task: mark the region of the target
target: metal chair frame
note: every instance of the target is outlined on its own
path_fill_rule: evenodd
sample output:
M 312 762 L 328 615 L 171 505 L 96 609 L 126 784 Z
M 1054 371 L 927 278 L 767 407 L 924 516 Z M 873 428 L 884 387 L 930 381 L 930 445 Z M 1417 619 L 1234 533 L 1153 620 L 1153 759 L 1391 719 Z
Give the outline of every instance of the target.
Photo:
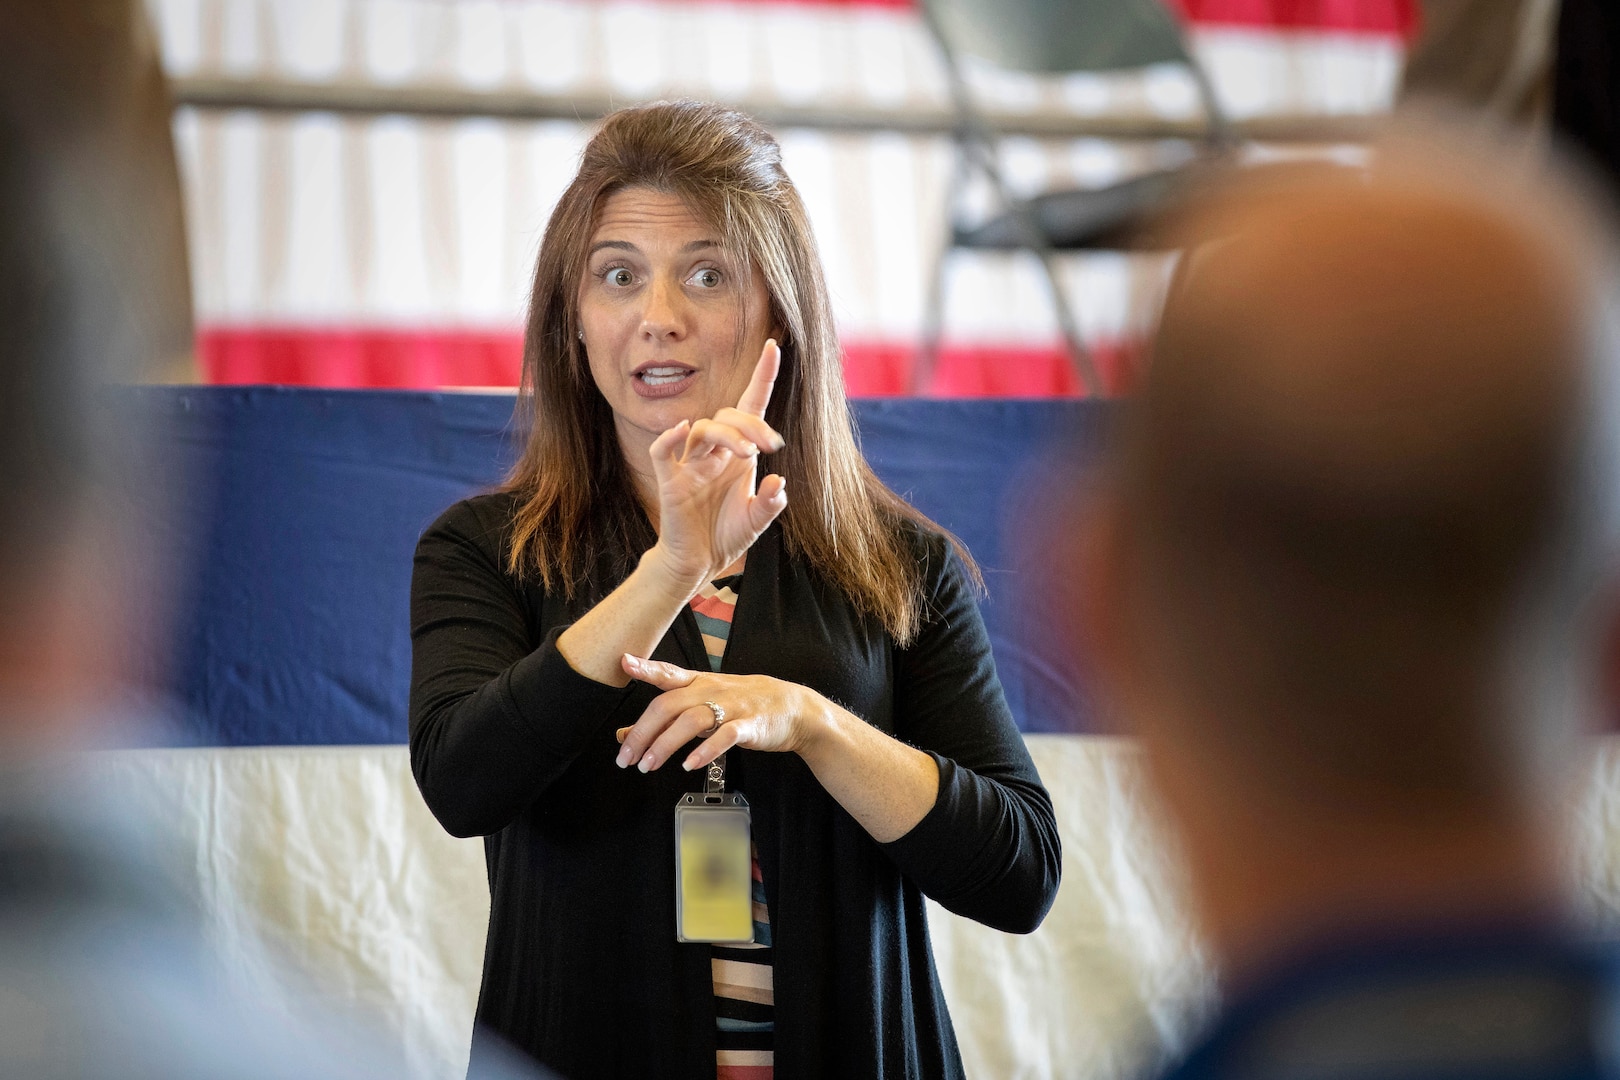
M 917 5 L 942 58 L 957 122 L 953 138 L 956 154 L 947 188 L 945 237 L 930 280 L 925 306 L 923 339 L 911 373 L 911 394 L 924 393 L 933 380 L 943 332 L 945 277 L 950 256 L 957 248 L 956 210 L 972 170 L 976 168 L 987 178 L 998 200 L 1021 234 L 1023 249 L 1033 252 L 1042 267 L 1061 336 L 1086 397 L 1101 397 L 1103 388 L 1093 356 L 1081 337 L 1077 320 L 1062 281 L 1056 249 L 1034 215 L 1031 200 L 1015 196 L 1007 185 L 995 154 L 1001 138 L 975 103 L 955 50 L 930 4 L 924 2 Z M 1189 50 L 1183 33 L 1180 41 L 1182 58 L 1192 75 L 1207 122 L 1206 145 L 1211 151 L 1221 152 L 1236 142 L 1230 119 L 1219 101 L 1209 74 Z

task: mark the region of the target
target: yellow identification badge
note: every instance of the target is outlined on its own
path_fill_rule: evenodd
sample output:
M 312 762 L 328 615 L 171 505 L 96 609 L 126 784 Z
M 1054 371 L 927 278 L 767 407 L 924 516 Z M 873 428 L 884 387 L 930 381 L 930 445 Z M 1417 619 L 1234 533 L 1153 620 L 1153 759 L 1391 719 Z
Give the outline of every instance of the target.
M 741 794 L 707 792 L 684 795 L 675 810 L 677 939 L 682 942 L 748 943 L 753 941 L 751 846 L 751 811 Z

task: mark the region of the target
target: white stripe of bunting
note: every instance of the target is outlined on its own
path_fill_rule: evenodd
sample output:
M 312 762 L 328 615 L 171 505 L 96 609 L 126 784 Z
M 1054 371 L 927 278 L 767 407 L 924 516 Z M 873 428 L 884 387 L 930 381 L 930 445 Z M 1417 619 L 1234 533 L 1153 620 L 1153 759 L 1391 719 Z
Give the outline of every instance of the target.
M 588 129 L 580 124 L 232 114 L 181 110 L 175 122 L 189 206 L 198 317 L 206 325 L 517 329 L 544 222 L 572 172 Z M 689 93 L 723 100 L 934 108 L 946 102 L 938 60 L 913 10 L 865 5 L 539 0 L 151 0 L 172 74 L 613 94 L 624 100 Z M 954 154 L 944 138 L 783 131 L 784 156 L 811 212 L 846 341 L 915 342 L 946 233 L 945 197 Z M 1196 44 L 1234 113 L 1375 111 L 1387 107 L 1398 78 L 1401 44 L 1388 36 L 1259 32 L 1207 26 L 1196 30 Z M 965 345 L 1046 347 L 1058 337 L 1044 279 L 1033 259 L 1019 254 L 956 253 L 945 269 L 945 337 Z M 975 77 L 987 101 L 1040 113 L 1195 116 L 1197 99 L 1187 74 L 1174 68 L 1040 80 L 978 67 Z M 1002 165 L 1017 190 L 1101 185 L 1185 158 L 1182 143 L 1011 140 L 1002 147 Z M 1116 257 L 1065 258 L 1063 275 L 1084 334 L 1099 340 L 1131 338 L 1152 322 L 1162 272 Z M 993 209 L 987 187 L 979 182 L 965 194 L 968 216 Z
M 92 772 L 172 826 L 225 957 L 249 964 L 266 936 L 349 996 L 378 1010 L 411 1056 L 414 1077 L 451 1079 L 464 1071 L 488 905 L 480 842 L 450 838 L 433 820 L 416 792 L 404 746 L 108 751 L 90 755 Z M 1039 735 L 1025 739 L 1053 799 L 1066 861 L 1062 887 L 1044 926 L 1031 936 L 1008 936 L 962 920 L 931 904 L 928 913 L 935 954 L 970 1076 L 1123 1078 L 1181 1045 L 1209 1003 L 1210 978 L 1183 908 L 1177 873 L 1157 826 L 1132 746 L 1103 737 Z M 1620 738 L 1594 742 L 1583 780 L 1570 801 L 1569 868 L 1583 912 L 1607 933 L 1620 926 L 1620 775 Z

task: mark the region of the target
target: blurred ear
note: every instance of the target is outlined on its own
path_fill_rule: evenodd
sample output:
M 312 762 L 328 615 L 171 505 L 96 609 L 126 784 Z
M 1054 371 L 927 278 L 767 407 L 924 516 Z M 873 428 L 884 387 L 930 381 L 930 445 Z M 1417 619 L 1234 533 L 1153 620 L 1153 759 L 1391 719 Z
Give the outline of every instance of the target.
M 1620 733 L 1620 596 L 1616 596 L 1605 618 L 1600 641 L 1598 690 L 1600 697 L 1596 721 L 1597 733 L 1606 735 Z
M 133 650 L 130 614 L 134 577 L 127 566 L 111 565 L 88 526 L 76 520 L 49 550 L 30 561 L 26 570 L 0 581 L 0 597 L 8 612 L 27 612 L 27 618 L 0 618 L 0 731 L 0 742 L 11 751 L 71 747 L 94 736 L 91 725 L 105 721 L 128 690 Z
M 1098 702 L 1097 721 L 1102 734 L 1135 734 L 1132 718 L 1141 688 L 1138 653 L 1132 647 L 1132 618 L 1129 600 L 1131 575 L 1130 554 L 1124 542 L 1120 506 L 1113 492 L 1102 486 L 1073 514 L 1073 564 L 1076 571 L 1069 601 L 1069 635 L 1082 664 L 1095 685 Z

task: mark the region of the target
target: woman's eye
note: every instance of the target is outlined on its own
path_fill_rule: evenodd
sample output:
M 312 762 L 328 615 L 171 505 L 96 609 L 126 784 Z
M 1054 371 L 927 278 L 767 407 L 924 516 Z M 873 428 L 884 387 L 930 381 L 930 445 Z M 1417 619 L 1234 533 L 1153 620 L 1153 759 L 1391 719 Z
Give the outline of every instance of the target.
M 633 283 L 633 275 L 628 269 L 620 267 L 609 270 L 605 276 L 608 283 L 620 287 L 627 287 Z
M 720 272 L 711 268 L 705 268 L 695 273 L 691 279 L 694 283 L 704 288 L 710 289 L 718 287 L 722 280 Z

